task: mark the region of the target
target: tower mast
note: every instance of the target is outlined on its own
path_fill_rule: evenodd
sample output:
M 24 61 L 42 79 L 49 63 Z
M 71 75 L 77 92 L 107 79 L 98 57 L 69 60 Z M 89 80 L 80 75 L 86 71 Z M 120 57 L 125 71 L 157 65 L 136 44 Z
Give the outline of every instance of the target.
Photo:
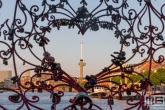
M 84 61 L 82 57 L 82 46 L 83 42 L 80 42 L 80 61 L 78 65 L 80 66 L 80 77 L 81 81 L 83 78 L 83 66 L 87 65 L 86 64 L 85 62 L 84 64 Z
M 82 46 L 83 42 L 80 42 L 80 57 L 82 60 Z

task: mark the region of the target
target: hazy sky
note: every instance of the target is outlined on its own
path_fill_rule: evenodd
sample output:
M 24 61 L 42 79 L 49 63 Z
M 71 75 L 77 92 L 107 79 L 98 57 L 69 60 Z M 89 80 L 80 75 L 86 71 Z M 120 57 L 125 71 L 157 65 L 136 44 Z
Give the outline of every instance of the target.
M 68 27 L 61 27 L 59 31 L 56 29 L 52 29 L 51 33 L 45 35 L 51 40 L 49 43 L 46 47 L 47 51 L 51 53 L 51 57 L 52 55 L 54 57 L 56 62 L 61 63 L 62 69 L 67 72 L 67 73 L 75 76 L 79 76 L 79 68 L 78 64 L 80 59 L 80 42 L 83 42 L 83 58 L 85 61 L 86 65 L 84 68 L 84 76 L 88 74 L 95 74 L 99 72 L 105 67 L 110 65 L 111 63 L 111 58 L 113 58 L 109 55 L 111 54 L 115 51 L 119 51 L 121 45 L 119 44 L 120 40 L 114 37 L 114 31 L 108 30 L 104 30 L 100 28 L 99 31 L 96 32 L 88 30 L 85 34 L 85 35 L 78 34 L 78 28 L 75 27 L 74 29 L 68 29 Z M 14 12 L 15 0 L 2 0 L 3 4 L 2 9 L 0 9 L 0 24 L 2 24 L 6 19 L 10 19 L 9 24 L 11 25 L 13 13 Z M 28 50 L 22 50 L 18 47 L 16 48 L 19 54 L 25 59 L 35 64 L 40 65 L 40 62 L 32 56 Z M 42 48 L 38 46 L 35 42 L 31 40 L 33 45 L 33 49 L 34 53 L 42 59 L 43 57 L 43 52 Z M 98 4 L 100 0 L 86 0 L 88 3 L 88 7 L 89 13 Z M 26 69 L 31 68 L 29 65 L 22 66 L 23 62 L 17 59 L 17 64 L 18 72 L 19 74 Z M 129 9 L 134 8 L 138 10 L 143 7 L 144 3 L 145 2 L 143 2 L 141 8 L 136 0 L 128 0 L 129 3 L 130 1 L 130 5 Z M 73 6 L 76 11 L 78 10 L 76 9 L 82 5 L 79 4 L 80 0 L 68 0 Z M 127 55 L 126 56 L 128 59 L 132 54 L 132 49 L 133 49 L 135 45 L 130 46 L 132 47 L 128 47 L 123 50 L 125 50 Z M 151 0 L 156 7 L 160 10 L 160 5 L 163 4 L 164 0 Z M 146 55 L 145 54 L 143 58 L 142 59 L 138 53 L 133 60 L 132 59 L 130 63 L 134 63 L 139 62 L 143 59 L 144 59 Z M 12 69 L 13 68 L 12 63 L 12 59 L 11 59 L 8 66 L 5 66 L 0 63 L 0 69 Z M 17 17 L 17 18 L 21 18 L 23 23 L 24 22 L 24 18 L 23 14 L 19 11 L 18 10 Z M 124 28 L 127 29 L 127 26 L 125 22 L 121 22 L 119 28 L 122 29 Z M 38 6 L 41 6 L 42 0 L 34 0 L 32 4 L 38 4 Z M 154 18 L 153 24 L 159 27 L 161 22 L 157 22 L 158 18 Z M 32 0 L 22 0 L 24 4 L 27 4 L 27 7 L 31 5 L 30 1 L 32 1 Z M 25 30 L 30 30 L 31 23 L 27 22 Z M 142 19 L 143 24 L 147 23 L 148 25 L 148 20 L 146 19 L 148 14 L 145 15 L 143 21 Z M 0 49 L 7 49 L 6 47 L 1 44 Z M 109 16 L 102 19 L 109 20 Z M 138 33 L 135 27 L 135 33 L 136 31 L 138 37 Z M 58 18 L 62 18 L 65 16 L 61 16 Z M 26 13 L 28 18 L 30 16 Z M 0 39 L 4 40 L 2 36 Z M 59 1 L 60 0 L 55 0 L 55 2 Z M 40 10 L 42 10 L 42 7 L 40 7 Z M 128 13 L 127 11 L 124 13 Z M 144 28 L 141 29 L 144 30 Z M 110 1 L 109 4 L 111 3 Z

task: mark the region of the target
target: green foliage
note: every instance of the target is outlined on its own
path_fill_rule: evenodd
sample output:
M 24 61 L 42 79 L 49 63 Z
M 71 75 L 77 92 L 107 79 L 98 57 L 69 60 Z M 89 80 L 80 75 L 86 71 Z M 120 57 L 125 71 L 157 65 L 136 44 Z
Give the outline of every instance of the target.
M 87 82 L 83 82 L 78 84 L 82 87 L 84 87 L 84 84 Z
M 133 81 L 133 82 L 137 82 L 143 78 L 141 76 L 136 74 L 133 74 L 129 76 Z M 130 79 L 128 82 L 129 83 L 131 83 Z
M 0 82 L 0 87 L 3 87 L 4 86 L 4 82 Z
M 113 81 L 120 84 L 122 83 L 120 82 L 124 83 L 124 78 L 122 78 L 118 76 L 117 77 L 113 77 L 112 76 L 111 81 Z
M 146 78 L 148 78 L 148 75 L 149 71 L 148 70 L 140 73 L 141 74 Z M 153 71 L 151 71 L 150 76 L 151 76 L 156 72 Z
M 163 68 L 159 68 L 157 71 L 157 73 L 159 77 L 160 83 L 165 83 L 165 69 Z
M 150 76 L 151 82 L 155 85 L 160 84 L 160 82 L 158 78 L 159 76 L 153 71 L 151 71 Z M 142 78 L 143 77 L 137 74 L 133 74 L 128 76 L 133 80 L 134 83 L 140 81 Z M 148 78 L 148 75 L 149 71 L 148 70 L 140 73 L 141 74 L 146 78 Z M 131 83 L 130 79 L 128 82 L 129 83 Z
M 110 78 L 106 78 L 106 79 L 103 80 L 105 81 L 110 81 Z
M 153 83 L 155 85 L 161 85 L 159 84 L 164 83 L 165 85 L 165 69 L 163 68 L 159 68 L 156 72 L 152 71 L 151 71 L 150 75 L 150 79 L 151 83 Z M 137 74 L 132 74 L 127 76 L 130 77 L 133 81 L 134 83 L 139 81 L 143 78 L 139 75 Z M 124 82 L 124 78 L 122 78 L 118 76 L 117 77 L 113 77 L 112 76 L 111 81 L 117 82 L 117 83 L 121 84 L 121 80 L 123 84 Z M 149 71 L 148 70 L 140 73 L 141 74 L 146 78 L 148 78 L 148 75 Z M 130 82 L 131 84 L 131 80 L 127 79 L 129 84 Z M 108 77 L 107 79 L 104 80 L 107 81 L 105 80 L 109 81 L 110 79 Z
M 157 85 L 161 83 L 159 79 L 160 78 L 158 74 L 156 73 L 154 74 L 152 74 L 150 79 L 151 79 L 152 84 Z
M 165 83 L 165 69 L 164 68 L 160 68 L 156 71 L 158 72 L 155 72 L 151 71 L 150 76 L 150 80 L 154 85 L 158 85 L 162 83 Z M 148 70 L 146 71 L 139 74 L 141 74 L 146 78 L 148 78 L 148 75 L 149 71 Z M 135 79 L 137 78 L 133 78 L 131 79 Z M 132 77 L 134 77 L 133 75 Z

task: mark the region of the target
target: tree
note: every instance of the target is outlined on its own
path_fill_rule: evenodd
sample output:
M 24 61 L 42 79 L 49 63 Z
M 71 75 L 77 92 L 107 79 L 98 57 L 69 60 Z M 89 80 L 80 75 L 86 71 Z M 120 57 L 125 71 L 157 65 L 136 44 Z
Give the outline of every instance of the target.
M 130 78 L 134 81 L 132 82 L 136 82 L 142 79 L 140 75 L 136 74 L 132 74 L 131 76 L 130 74 Z M 129 79 L 129 84 L 131 82 Z
M 161 82 L 159 78 L 160 78 L 159 74 L 155 73 L 156 74 L 152 74 L 151 77 L 151 83 L 155 85 L 159 85 Z
M 159 68 L 157 71 L 157 73 L 159 77 L 158 77 L 160 81 L 160 83 L 165 83 L 165 69 L 163 68 Z
M 148 78 L 148 76 L 149 70 L 145 71 L 140 73 L 146 78 Z M 150 76 L 156 72 L 152 71 L 151 71 Z
M 111 81 L 113 81 L 117 83 L 121 84 L 121 81 L 123 85 L 124 81 L 124 78 L 122 78 L 118 76 L 114 77 L 113 78 L 112 76 Z
M 3 87 L 4 86 L 4 82 L 0 82 L 0 87 Z

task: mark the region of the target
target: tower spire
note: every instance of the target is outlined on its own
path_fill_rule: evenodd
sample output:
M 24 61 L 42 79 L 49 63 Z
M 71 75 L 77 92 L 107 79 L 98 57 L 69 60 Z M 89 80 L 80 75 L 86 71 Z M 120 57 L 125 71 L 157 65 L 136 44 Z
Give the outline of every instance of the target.
M 83 42 L 80 42 L 80 59 L 82 59 L 82 46 Z
M 78 64 L 80 67 L 80 79 L 83 79 L 83 66 L 87 65 L 86 64 L 85 62 L 84 64 L 84 61 L 82 57 L 82 46 L 83 42 L 80 42 L 80 62 Z

